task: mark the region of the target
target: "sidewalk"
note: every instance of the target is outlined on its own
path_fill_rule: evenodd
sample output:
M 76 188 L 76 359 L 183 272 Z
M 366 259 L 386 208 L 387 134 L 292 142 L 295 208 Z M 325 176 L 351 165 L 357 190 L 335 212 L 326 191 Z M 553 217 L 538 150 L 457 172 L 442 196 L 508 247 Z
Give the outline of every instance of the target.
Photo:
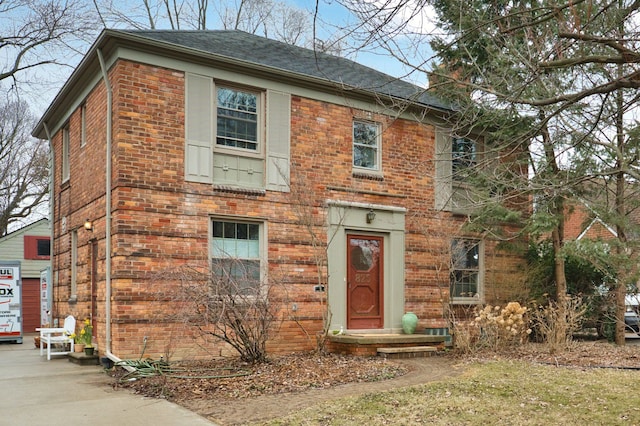
M 210 426 L 214 424 L 190 411 L 167 401 L 142 397 L 123 389 L 115 390 L 110 385 L 111 379 L 105 374 L 100 366 L 81 366 L 72 363 L 64 356 L 52 357 L 51 361 L 47 361 L 45 356 L 41 357 L 33 342 L 34 335 L 27 334 L 22 344 L 0 342 L 0 406 L 4 409 L 0 419 L 0 426 L 29 425 L 39 425 L 66 426 L 72 424 L 85 424 L 93 426 L 110 426 L 181 425 Z

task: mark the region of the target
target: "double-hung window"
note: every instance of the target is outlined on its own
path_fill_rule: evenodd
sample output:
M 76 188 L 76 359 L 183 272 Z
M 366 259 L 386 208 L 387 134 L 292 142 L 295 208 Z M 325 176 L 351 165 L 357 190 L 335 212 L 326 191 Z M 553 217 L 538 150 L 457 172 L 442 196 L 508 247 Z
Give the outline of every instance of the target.
M 62 160 L 61 164 L 62 170 L 62 182 L 68 181 L 70 177 L 70 130 L 68 125 L 63 128 L 62 133 Z
M 452 142 L 452 176 L 454 180 L 459 181 L 466 179 L 477 164 L 477 144 L 475 141 L 468 138 L 460 137 L 453 137 Z
M 80 110 L 81 114 L 81 118 L 80 141 L 80 146 L 83 147 L 86 145 L 87 134 L 86 123 L 87 118 L 86 115 L 87 111 L 86 104 L 82 104 Z
M 259 94 L 248 91 L 225 87 L 216 87 L 217 111 L 217 122 L 216 145 L 219 147 L 223 146 L 242 149 L 257 152 L 259 151 Z
M 235 83 L 215 80 L 211 77 L 187 73 L 185 87 L 185 181 L 213 184 L 226 190 L 257 191 L 271 190 L 284 192 L 289 190 L 291 95 L 262 86 L 265 82 L 255 79 L 252 86 L 236 85 Z
M 353 123 L 353 166 L 357 168 L 369 171 L 380 171 L 380 126 L 376 123 L 365 121 L 355 120 Z
M 482 281 L 481 264 L 481 259 L 482 253 L 480 240 L 474 239 L 461 238 L 452 240 L 451 251 L 452 258 L 451 263 L 450 295 L 453 302 L 466 302 L 479 302 L 481 298 L 481 285 Z
M 261 277 L 261 224 L 250 222 L 240 222 L 224 220 L 212 220 L 211 254 L 212 258 L 212 273 L 219 283 L 219 288 L 224 288 L 228 294 L 252 294 L 260 287 Z

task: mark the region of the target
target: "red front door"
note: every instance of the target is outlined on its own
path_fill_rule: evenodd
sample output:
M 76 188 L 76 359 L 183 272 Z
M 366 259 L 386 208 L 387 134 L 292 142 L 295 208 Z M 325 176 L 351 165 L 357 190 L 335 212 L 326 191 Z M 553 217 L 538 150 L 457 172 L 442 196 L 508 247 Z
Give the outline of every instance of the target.
M 383 238 L 373 236 L 347 235 L 347 262 L 348 266 L 347 277 L 347 329 L 372 329 L 383 328 Z

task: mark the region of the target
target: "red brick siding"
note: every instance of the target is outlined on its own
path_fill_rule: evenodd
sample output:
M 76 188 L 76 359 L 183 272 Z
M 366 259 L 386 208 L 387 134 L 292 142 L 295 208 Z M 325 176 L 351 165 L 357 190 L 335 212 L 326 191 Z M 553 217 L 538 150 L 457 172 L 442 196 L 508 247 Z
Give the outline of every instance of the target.
M 270 276 L 277 284 L 275 299 L 285 301 L 276 338 L 269 342 L 268 351 L 285 352 L 315 348 L 315 336 L 322 328 L 324 305 L 313 287 L 319 280 L 313 257 L 320 251 L 312 246 L 307 228 L 298 222 L 299 204 L 309 207 L 314 232 L 326 243 L 325 200 L 332 199 L 406 207 L 406 308 L 419 315 L 421 328 L 445 326 L 449 281 L 449 248 L 451 236 L 459 233 L 464 218 L 434 211 L 434 127 L 380 115 L 369 115 L 357 109 L 293 96 L 291 116 L 291 193 L 266 191 L 265 196 L 216 191 L 209 185 L 184 182 L 184 74 L 175 71 L 119 60 L 110 71 L 115 103 L 113 110 L 112 289 L 112 320 L 113 352 L 122 357 L 138 357 L 144 346 L 146 356 L 191 356 L 198 353 L 192 343 L 193 332 L 165 320 L 172 301 L 157 297 L 161 292 L 161 273 L 174 265 L 208 265 L 209 223 L 211 215 L 257 218 L 268 226 L 268 255 Z M 79 110 L 71 116 L 71 178 L 68 186 L 56 185 L 55 291 L 56 317 L 62 318 L 69 313 L 84 318 L 90 311 L 90 237 L 99 240 L 97 340 L 104 346 L 104 266 L 105 254 L 104 203 L 105 87 L 100 83 L 87 98 L 90 140 L 97 140 L 80 149 L 77 134 Z M 382 147 L 383 179 L 368 179 L 352 174 L 352 123 L 354 116 L 371 119 L 383 124 Z M 487 244 L 487 297 L 507 301 L 519 284 L 517 256 L 506 253 L 494 253 L 494 244 Z M 79 231 L 78 303 L 69 305 L 70 237 L 61 231 L 60 217 L 67 216 L 67 230 L 80 225 L 87 217 L 94 220 L 95 232 Z M 226 346 L 216 343 L 210 346 L 213 354 L 228 352 Z M 61 150 L 61 134 L 54 138 L 57 159 Z M 290 309 L 294 302 L 298 308 L 295 312 Z

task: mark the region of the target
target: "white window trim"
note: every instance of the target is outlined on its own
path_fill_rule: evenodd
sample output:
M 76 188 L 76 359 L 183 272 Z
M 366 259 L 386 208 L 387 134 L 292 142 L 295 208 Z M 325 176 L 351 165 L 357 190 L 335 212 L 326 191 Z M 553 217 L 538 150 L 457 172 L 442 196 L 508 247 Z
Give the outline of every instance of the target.
M 469 237 L 456 237 L 451 240 L 451 244 L 455 240 L 465 240 L 476 241 L 478 244 L 478 279 L 476 297 L 454 297 L 451 293 L 452 286 L 451 277 L 453 273 L 456 269 L 453 268 L 453 262 L 451 262 L 451 270 L 449 282 L 450 296 L 450 304 L 464 304 L 471 305 L 484 303 L 484 261 L 485 257 L 484 248 L 484 241 L 481 239 Z M 453 253 L 451 253 L 451 258 L 452 260 Z
M 221 153 L 245 157 L 259 158 L 263 159 L 265 155 L 265 143 L 266 139 L 265 134 L 265 91 L 256 88 L 241 86 L 232 84 L 220 83 L 214 80 L 213 95 L 213 100 L 214 104 L 213 109 L 213 151 Z M 223 146 L 217 144 L 217 138 L 218 134 L 217 123 L 218 114 L 217 93 L 218 88 L 226 88 L 254 94 L 257 96 L 257 151 L 242 148 Z
M 351 133 L 352 135 L 352 141 L 351 145 L 352 151 L 352 167 L 354 172 L 361 173 L 378 175 L 382 175 L 382 127 L 380 123 L 373 121 L 355 118 L 352 121 Z M 370 124 L 375 126 L 377 130 L 376 133 L 376 168 L 369 168 L 355 165 L 355 141 L 353 133 L 355 122 Z

